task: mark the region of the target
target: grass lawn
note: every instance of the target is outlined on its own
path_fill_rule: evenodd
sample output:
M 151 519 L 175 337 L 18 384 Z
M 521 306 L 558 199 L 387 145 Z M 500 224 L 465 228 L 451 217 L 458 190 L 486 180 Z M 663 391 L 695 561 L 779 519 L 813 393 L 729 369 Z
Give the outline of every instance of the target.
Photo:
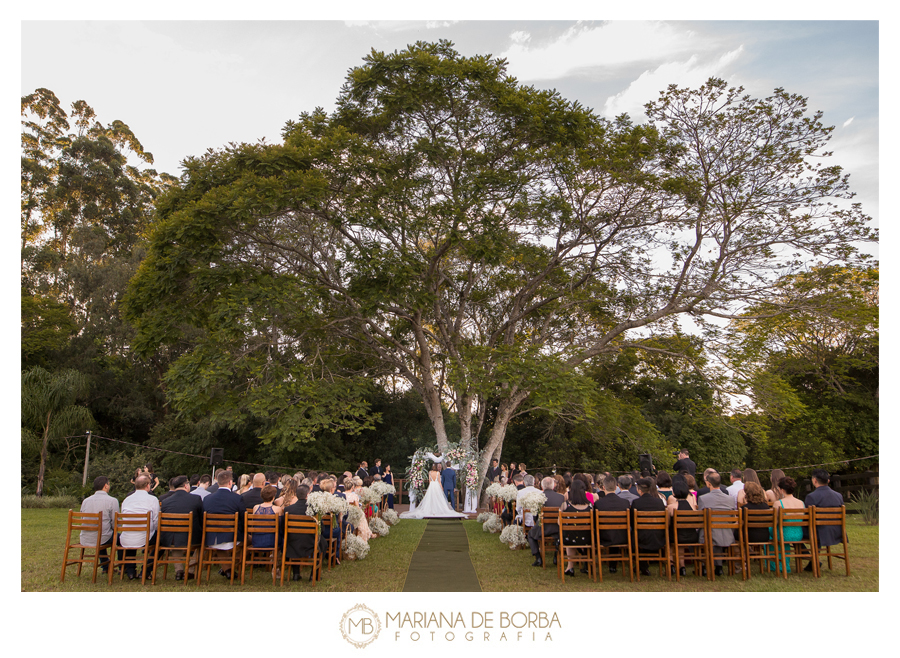
M 77 567 L 68 567 L 65 582 L 60 582 L 68 509 L 22 509 L 22 568 L 21 591 L 73 592 L 92 591 L 137 591 L 144 589 L 155 591 L 234 591 L 272 591 L 271 573 L 255 568 L 252 581 L 248 580 L 242 588 L 238 580 L 232 585 L 213 570 L 208 586 L 204 577 L 198 588 L 195 581 L 175 583 L 173 568 L 170 567 L 168 581 L 162 581 L 160 571 L 155 588 L 148 582 L 143 588 L 139 580 L 131 581 L 114 578 L 111 586 L 98 575 L 98 583 L 92 584 L 89 570 L 83 569 L 80 577 L 75 576 Z M 324 573 L 321 581 L 315 586 L 306 579 L 296 582 L 285 579 L 284 591 L 318 591 L 359 592 L 361 583 L 365 583 L 365 590 L 389 592 L 402 591 L 411 557 L 425 529 L 426 521 L 404 520 L 391 528 L 389 535 L 370 540 L 370 551 L 366 559 L 358 562 L 344 560 L 340 566 Z M 304 569 L 304 575 L 308 575 L 308 569 Z
M 595 583 L 581 572 L 562 585 L 551 562 L 543 569 L 530 567 L 533 559 L 528 549 L 512 551 L 499 541 L 499 535 L 486 533 L 476 521 L 463 521 L 469 539 L 470 555 L 483 591 L 829 591 L 878 591 L 878 526 L 865 526 L 854 516 L 848 520 L 851 560 L 851 576 L 846 578 L 842 562 L 830 573 L 826 568 L 820 580 L 807 573 L 791 574 L 787 580 L 772 574 L 761 575 L 755 570 L 748 582 L 736 577 L 720 577 L 713 583 L 690 574 L 679 583 L 655 576 L 656 568 L 651 566 L 651 577 L 631 584 L 625 572 L 612 576 L 604 573 L 604 581 Z M 98 576 L 98 584 L 91 584 L 89 571 L 76 578 L 74 566 L 68 569 L 65 582 L 59 580 L 66 529 L 67 509 L 22 509 L 22 591 L 141 591 L 140 580 L 131 581 L 114 578 L 112 586 Z M 397 592 L 402 590 L 410 561 L 428 522 L 419 520 L 404 520 L 391 528 L 390 534 L 370 541 L 371 550 L 367 558 L 360 562 L 345 561 L 341 566 L 326 573 L 316 587 L 306 580 L 295 582 L 285 581 L 284 589 L 290 591 L 319 591 L 358 592 L 363 582 L 367 591 Z M 168 581 L 158 580 L 155 588 L 148 583 L 143 589 L 159 591 L 233 591 L 269 591 L 273 589 L 270 575 L 260 570 L 242 588 L 238 582 L 234 586 L 213 572 L 209 583 L 176 583 L 171 568 Z
M 878 575 L 879 533 L 878 526 L 867 526 L 855 517 L 848 517 L 848 529 L 851 575 L 847 578 L 843 561 L 834 561 L 834 570 L 829 572 L 825 561 L 822 578 L 816 579 L 811 573 L 789 574 L 787 580 L 772 573 L 760 575 L 756 563 L 750 579 L 743 581 L 739 575 L 719 577 L 713 582 L 692 575 L 692 569 L 688 567 L 688 575 L 679 583 L 658 577 L 656 565 L 650 567 L 651 577 L 642 577 L 641 583 L 629 581 L 627 569 L 611 576 L 605 572 L 603 582 L 593 582 L 588 575 L 576 571 L 576 578 L 567 577 L 563 586 L 550 557 L 545 569 L 532 567 L 533 557 L 527 547 L 513 551 L 499 541 L 499 535 L 485 532 L 477 521 L 464 521 L 468 533 L 471 558 L 483 591 L 629 591 L 675 592 L 734 591 L 765 592 L 834 592 L 879 591 Z

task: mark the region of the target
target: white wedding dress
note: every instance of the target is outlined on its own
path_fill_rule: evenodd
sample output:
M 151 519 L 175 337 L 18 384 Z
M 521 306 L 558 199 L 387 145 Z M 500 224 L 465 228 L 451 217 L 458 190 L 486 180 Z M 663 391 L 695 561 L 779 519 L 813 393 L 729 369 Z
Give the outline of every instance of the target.
M 400 514 L 400 518 L 417 519 L 441 517 L 458 518 L 467 518 L 467 514 L 455 512 L 450 505 L 444 493 L 440 479 L 434 479 L 430 481 L 424 497 L 415 507 L 415 508 Z

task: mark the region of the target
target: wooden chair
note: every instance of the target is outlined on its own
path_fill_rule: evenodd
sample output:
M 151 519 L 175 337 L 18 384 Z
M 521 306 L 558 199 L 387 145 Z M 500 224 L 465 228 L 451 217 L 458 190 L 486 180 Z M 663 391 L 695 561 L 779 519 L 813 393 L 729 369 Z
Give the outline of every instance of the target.
M 120 580 L 124 579 L 124 566 L 129 564 L 142 565 L 141 583 L 145 585 L 147 572 L 148 554 L 151 550 L 151 511 L 144 514 L 115 513 L 114 520 L 114 529 L 108 574 L 109 585 L 111 585 L 114 572 L 116 565 L 123 567 L 120 576 Z M 144 533 L 145 537 L 142 547 L 122 547 L 118 544 L 121 532 Z M 130 558 L 125 553 L 129 550 L 135 550 L 135 555 Z M 122 550 L 122 557 L 118 558 L 118 552 Z M 142 555 L 139 559 L 138 552 Z
M 637 563 L 637 579 L 640 583 L 640 561 L 658 562 L 661 576 L 664 569 L 668 579 L 671 580 L 670 564 L 671 560 L 669 544 L 669 529 L 667 512 L 665 510 L 659 511 L 650 511 L 634 510 L 633 528 L 635 533 L 634 558 Z M 641 531 L 660 531 L 664 533 L 664 546 L 656 551 L 641 551 L 639 544 L 639 536 Z
M 323 560 L 327 562 L 327 569 L 329 570 L 335 565 L 335 561 L 341 559 L 337 547 L 339 544 L 343 547 L 343 530 L 341 527 L 341 517 L 337 517 L 337 527 L 341 529 L 341 539 L 339 543 L 338 538 L 333 536 L 333 528 L 335 520 L 332 514 L 326 514 L 322 516 L 321 529 L 322 536 L 325 538 L 327 554 L 323 556 Z
M 754 559 L 760 562 L 760 574 L 769 570 L 769 562 L 777 552 L 777 542 L 775 536 L 775 529 L 777 525 L 776 513 L 774 507 L 767 510 L 752 510 L 745 507 L 742 511 L 742 535 L 747 564 L 747 577 L 751 578 L 752 572 L 751 566 Z M 763 529 L 769 530 L 769 537 L 766 541 L 758 542 L 750 542 L 750 530 L 761 530 Z
M 812 563 L 812 571 L 818 578 L 818 560 L 811 548 L 806 545 L 815 543 L 814 515 L 813 508 L 801 508 L 797 509 L 776 507 L 777 517 L 776 535 L 781 568 L 783 577 L 787 580 L 789 557 L 787 551 L 790 546 L 791 552 L 790 558 L 795 560 L 794 570 L 798 573 L 801 567 L 801 562 L 806 559 Z M 803 539 L 797 540 L 784 540 L 785 527 L 799 527 L 805 530 Z
M 193 511 L 185 514 L 167 513 L 160 513 L 157 528 L 154 556 L 154 565 L 152 582 L 155 586 L 160 565 L 164 566 L 163 573 L 163 580 L 167 579 L 167 569 L 169 564 L 180 565 L 184 574 L 184 584 L 187 585 L 190 559 L 194 550 L 199 547 L 199 538 L 193 536 Z M 178 533 L 186 535 L 184 544 L 176 546 L 162 546 L 160 542 L 162 533 Z M 172 557 L 171 553 L 184 551 L 184 557 Z
M 596 537 L 595 542 L 597 553 L 599 579 L 602 583 L 603 575 L 602 562 L 620 562 L 628 564 L 629 578 L 632 583 L 634 579 L 631 513 L 628 509 L 620 511 L 595 511 L 595 523 Z M 625 543 L 603 546 L 600 541 L 600 531 L 624 531 L 627 538 Z M 619 549 L 614 553 L 612 549 Z
M 560 555 L 558 561 L 558 574 L 564 584 L 565 580 L 565 563 L 571 562 L 575 565 L 583 563 L 587 565 L 591 577 L 596 583 L 597 575 L 594 567 L 596 547 L 593 510 L 580 511 L 568 511 L 562 510 L 558 514 L 560 533 Z M 567 544 L 564 540 L 566 533 L 577 533 L 587 536 L 587 544 Z M 562 548 L 573 548 L 578 549 L 575 555 L 570 558 Z M 581 550 L 585 551 L 585 555 L 579 554 Z
M 710 566 L 716 559 L 728 564 L 730 575 L 734 575 L 734 563 L 737 562 L 741 572 L 742 580 L 747 580 L 747 566 L 744 549 L 745 543 L 742 533 L 742 516 L 740 510 L 725 510 L 707 509 L 708 516 L 707 525 L 708 530 L 705 534 L 707 556 L 707 560 Z M 738 539 L 729 546 L 725 547 L 725 552 L 721 554 L 714 554 L 713 530 L 728 530 L 732 532 L 738 531 Z M 715 579 L 715 570 L 708 567 L 707 572 L 709 577 L 713 582 Z
M 680 582 L 680 571 L 677 567 L 681 550 L 685 550 L 685 563 L 689 560 L 693 563 L 693 575 L 698 575 L 697 563 L 701 562 L 704 566 L 708 580 L 713 570 L 710 555 L 708 551 L 705 539 L 709 534 L 707 510 L 682 510 L 674 509 L 672 519 L 672 540 L 674 547 L 673 563 L 675 566 L 676 582 Z M 692 530 L 698 532 L 698 541 L 682 543 L 679 539 L 678 530 Z M 703 531 L 704 541 L 699 541 L 699 531 Z M 688 556 L 687 550 L 691 550 Z
M 540 532 L 539 547 L 542 564 L 542 568 L 546 569 L 546 550 L 547 542 L 550 543 L 551 548 L 556 549 L 560 535 L 546 535 L 545 530 L 545 525 L 558 525 L 559 519 L 559 507 L 541 507 L 536 524 Z
M 249 576 L 252 580 L 254 566 L 265 566 L 271 570 L 273 586 L 276 582 L 276 575 L 278 563 L 279 530 L 280 520 L 277 514 L 254 514 L 249 510 L 245 514 L 243 548 L 241 566 L 241 584 L 245 584 L 245 578 L 248 565 L 250 569 Z M 257 547 L 252 545 L 253 534 L 273 534 L 274 543 L 272 547 Z
M 92 564 L 92 583 L 96 583 L 97 573 L 101 553 L 101 549 L 108 548 L 112 546 L 112 539 L 101 545 L 103 522 L 103 512 L 91 513 L 76 512 L 70 508 L 68 515 L 68 526 L 61 575 L 61 582 L 64 582 L 67 566 L 77 565 L 77 576 L 80 576 L 83 564 Z M 91 532 L 96 533 L 96 544 L 80 544 L 80 532 Z M 71 542 L 73 531 L 78 533 L 78 540 L 75 544 Z M 70 557 L 69 553 L 72 549 L 79 550 L 78 557 Z M 85 551 L 94 551 L 86 555 Z
M 209 583 L 211 567 L 218 564 L 222 570 L 227 565 L 230 570 L 230 583 L 234 583 L 236 569 L 240 566 L 238 556 L 240 552 L 239 519 L 239 513 L 227 514 L 215 514 L 204 512 L 203 523 L 202 542 L 197 570 L 196 580 L 199 588 L 203 567 L 207 569 L 207 583 Z M 208 533 L 231 534 L 234 547 L 228 551 L 231 555 L 223 556 L 224 550 L 211 548 L 207 544 L 207 537 Z
M 819 562 L 821 556 L 827 556 L 828 569 L 832 571 L 832 558 L 843 559 L 845 563 L 846 575 L 850 576 L 850 568 L 846 527 L 846 509 L 844 505 L 840 507 L 812 507 L 814 519 L 815 538 L 812 544 L 816 558 L 815 565 L 817 577 L 821 575 L 821 569 Z M 823 526 L 829 526 L 840 527 L 843 552 L 835 552 L 831 550 L 839 545 L 820 547 L 818 538 L 819 530 Z M 824 553 L 819 552 L 824 547 Z
M 319 528 L 316 518 L 303 515 L 292 515 L 286 512 L 284 522 L 284 540 L 282 548 L 281 574 L 280 585 L 283 586 L 285 574 L 288 567 L 297 566 L 311 566 L 311 579 L 314 585 L 318 583 L 319 559 Z M 313 541 L 313 552 L 311 556 L 303 558 L 287 558 L 287 544 L 291 535 L 312 535 Z

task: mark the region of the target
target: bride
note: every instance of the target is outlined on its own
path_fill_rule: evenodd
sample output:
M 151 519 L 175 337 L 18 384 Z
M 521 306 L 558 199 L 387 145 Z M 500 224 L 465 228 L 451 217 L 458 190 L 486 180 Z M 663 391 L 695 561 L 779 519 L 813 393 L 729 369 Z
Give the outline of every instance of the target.
M 426 518 L 442 517 L 467 518 L 467 514 L 455 512 L 451 507 L 444 493 L 440 478 L 437 463 L 433 463 L 429 475 L 429 484 L 424 497 L 415 508 L 401 514 L 401 518 L 421 519 Z

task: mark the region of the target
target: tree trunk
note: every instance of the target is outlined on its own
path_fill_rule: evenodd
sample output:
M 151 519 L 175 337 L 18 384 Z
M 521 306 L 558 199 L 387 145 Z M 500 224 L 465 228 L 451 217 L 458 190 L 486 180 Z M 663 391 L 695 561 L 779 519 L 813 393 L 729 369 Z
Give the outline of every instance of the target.
M 42 497 L 43 491 L 43 486 L 49 438 L 50 422 L 51 414 L 48 412 L 43 439 L 42 446 L 36 494 L 38 497 Z
M 490 437 L 481 457 L 479 465 L 479 480 L 476 489 L 481 492 L 479 506 L 486 505 L 486 499 L 483 491 L 484 481 L 489 467 L 494 454 L 500 454 L 508 425 L 516 409 L 528 396 L 529 392 L 516 389 L 511 395 L 500 403 Z

